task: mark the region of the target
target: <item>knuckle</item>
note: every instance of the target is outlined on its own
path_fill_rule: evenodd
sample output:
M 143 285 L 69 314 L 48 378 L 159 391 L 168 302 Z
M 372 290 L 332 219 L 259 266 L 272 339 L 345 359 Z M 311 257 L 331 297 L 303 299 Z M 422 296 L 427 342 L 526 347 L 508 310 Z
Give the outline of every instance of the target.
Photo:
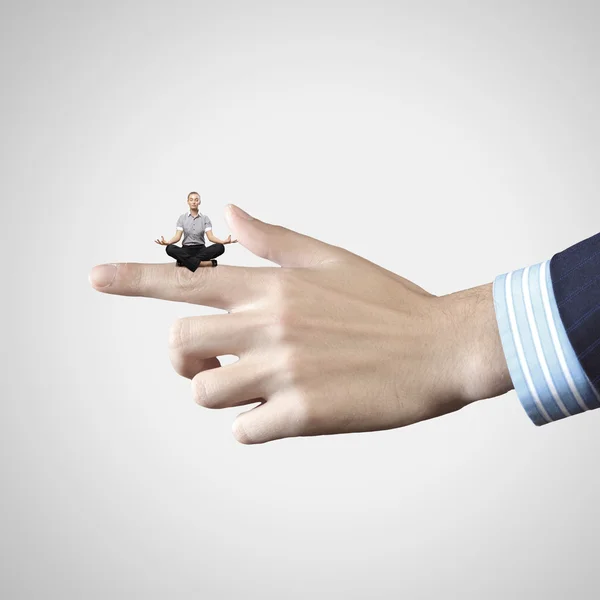
M 130 264 L 127 263 L 122 266 L 124 278 L 127 280 L 131 295 L 137 295 L 142 294 L 145 282 L 147 278 L 147 270 L 140 265 Z
M 290 342 L 295 339 L 299 323 L 298 312 L 296 309 L 296 301 L 293 296 L 287 283 L 279 281 L 275 291 L 276 296 L 273 302 L 273 308 L 269 318 L 269 325 L 274 339 L 280 342 Z
M 288 346 L 280 352 L 279 375 L 280 383 L 287 388 L 293 388 L 297 389 L 301 382 L 302 366 L 302 361 L 297 350 L 289 346 Z
M 215 393 L 214 385 L 210 386 L 211 378 L 209 372 L 203 372 L 198 374 L 192 379 L 193 395 L 196 403 L 206 408 L 213 409 L 223 408 L 223 399 L 222 394 Z M 213 379 L 213 384 L 215 383 Z
M 211 408 L 210 403 L 209 396 L 207 392 L 206 384 L 202 376 L 200 374 L 195 376 L 192 380 L 192 392 L 195 403 L 206 408 Z
M 195 277 L 195 273 L 186 268 L 180 268 L 175 270 L 175 274 L 176 284 L 179 290 L 184 293 L 189 292 L 197 288 L 199 284 L 198 282 L 198 278 Z
M 172 352 L 179 352 L 184 347 L 189 336 L 189 318 L 179 318 L 171 326 L 169 330 L 169 350 Z
M 270 319 L 269 330 L 270 328 L 271 338 L 279 345 L 283 345 L 289 343 L 291 343 L 294 338 L 294 329 L 293 318 L 286 312 L 278 311 L 273 313 Z

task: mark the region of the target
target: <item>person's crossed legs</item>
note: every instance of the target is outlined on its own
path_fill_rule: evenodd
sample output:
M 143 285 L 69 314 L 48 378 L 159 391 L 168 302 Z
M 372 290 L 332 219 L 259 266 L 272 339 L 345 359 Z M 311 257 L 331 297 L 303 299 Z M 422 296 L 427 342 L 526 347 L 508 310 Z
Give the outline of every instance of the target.
M 176 260 L 178 264 L 186 267 L 193 272 L 200 266 L 216 266 L 216 260 L 212 262 L 218 256 L 222 255 L 225 250 L 224 244 L 220 243 L 216 243 L 209 246 L 201 245 L 189 245 L 180 247 L 174 244 L 167 245 L 165 249 L 167 254 Z

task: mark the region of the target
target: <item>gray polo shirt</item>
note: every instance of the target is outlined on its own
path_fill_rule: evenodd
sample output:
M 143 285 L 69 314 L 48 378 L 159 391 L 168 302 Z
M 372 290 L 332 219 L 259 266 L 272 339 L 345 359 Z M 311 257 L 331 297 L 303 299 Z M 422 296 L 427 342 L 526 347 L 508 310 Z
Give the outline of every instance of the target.
M 176 229 L 184 232 L 182 246 L 205 244 L 204 237 L 204 232 L 212 229 L 212 224 L 209 217 L 200 213 L 194 218 L 189 211 L 180 216 L 177 222 Z

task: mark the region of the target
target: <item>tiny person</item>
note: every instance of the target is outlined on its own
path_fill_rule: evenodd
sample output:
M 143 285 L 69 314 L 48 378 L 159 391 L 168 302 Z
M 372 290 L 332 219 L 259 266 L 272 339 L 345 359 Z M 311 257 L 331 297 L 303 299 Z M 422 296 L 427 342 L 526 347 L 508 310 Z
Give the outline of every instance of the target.
M 193 272 L 199 267 L 209 266 L 216 267 L 217 263 L 216 257 L 222 255 L 225 250 L 224 245 L 237 242 L 232 240 L 230 234 L 226 240 L 222 240 L 213 235 L 211 221 L 208 216 L 199 212 L 200 196 L 197 192 L 191 192 L 188 196 L 187 202 L 190 210 L 180 215 L 176 227 L 176 232 L 171 240 L 166 241 L 163 236 L 155 240 L 157 244 L 166 246 L 166 253 L 176 260 L 176 266 L 184 266 Z M 204 233 L 213 244 L 207 247 L 204 240 Z M 183 235 L 182 248 L 176 245 Z

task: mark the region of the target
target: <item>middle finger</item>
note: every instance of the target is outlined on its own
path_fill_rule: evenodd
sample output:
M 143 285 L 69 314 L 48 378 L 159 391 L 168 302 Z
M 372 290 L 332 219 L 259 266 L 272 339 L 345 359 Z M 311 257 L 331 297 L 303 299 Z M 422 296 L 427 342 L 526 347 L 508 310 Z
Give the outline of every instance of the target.
M 240 357 L 257 349 L 260 343 L 260 339 L 265 337 L 266 330 L 264 320 L 258 311 L 246 311 L 239 313 L 186 317 L 178 320 L 172 325 L 169 334 L 169 355 L 172 364 L 177 373 L 185 377 L 191 378 L 199 372 L 198 366 L 199 362 L 220 356 L 233 355 Z

